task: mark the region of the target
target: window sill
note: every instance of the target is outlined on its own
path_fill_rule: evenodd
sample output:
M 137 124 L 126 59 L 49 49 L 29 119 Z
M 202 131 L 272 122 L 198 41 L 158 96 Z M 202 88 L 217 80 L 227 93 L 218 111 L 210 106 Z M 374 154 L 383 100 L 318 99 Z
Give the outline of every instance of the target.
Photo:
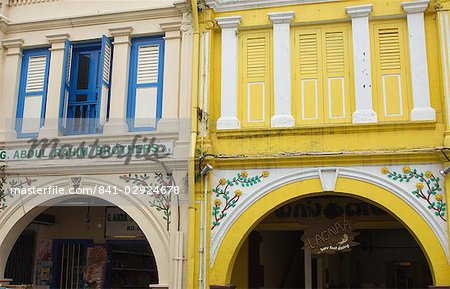
M 404 121 L 400 122 L 388 122 L 378 123 L 356 124 L 351 123 L 347 124 L 336 124 L 314 125 L 306 125 L 282 128 L 245 128 L 229 130 L 217 130 L 213 132 L 218 138 L 241 138 L 259 136 L 269 136 L 292 135 L 310 135 L 343 134 L 375 132 L 382 132 L 402 130 L 431 130 L 435 129 L 437 125 L 436 121 Z

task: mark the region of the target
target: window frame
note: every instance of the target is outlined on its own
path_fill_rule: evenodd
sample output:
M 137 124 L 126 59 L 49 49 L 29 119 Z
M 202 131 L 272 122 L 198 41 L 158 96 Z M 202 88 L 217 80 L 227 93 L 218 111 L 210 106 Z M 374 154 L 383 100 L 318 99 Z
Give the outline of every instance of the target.
M 44 125 L 45 120 L 46 104 L 48 88 L 48 83 L 50 64 L 50 59 L 51 55 L 50 50 L 47 46 L 47 48 L 40 48 L 25 50 L 23 52 L 20 75 L 18 94 L 15 129 L 16 129 L 17 138 L 32 138 L 38 136 L 39 132 L 29 133 L 22 133 L 23 115 L 25 107 L 25 98 L 28 96 L 40 95 L 40 92 L 35 92 L 27 93 L 26 90 L 27 79 L 29 62 L 30 58 L 34 56 L 41 56 L 45 55 L 47 57 L 44 78 L 41 106 L 40 127 Z
M 158 36 L 138 37 L 132 39 L 131 43 L 132 43 L 130 51 L 130 63 L 128 87 L 127 106 L 126 117 L 127 115 L 127 122 L 130 132 L 147 131 L 153 131 L 157 130 L 157 126 L 159 121 L 162 117 L 163 86 L 164 82 L 164 76 L 165 42 L 163 34 Z M 155 122 L 155 127 L 135 127 L 136 90 L 141 87 L 157 87 L 157 100 Z M 138 60 L 138 50 L 140 46 L 155 45 L 155 44 L 159 45 L 158 66 L 158 79 L 157 83 L 137 84 Z

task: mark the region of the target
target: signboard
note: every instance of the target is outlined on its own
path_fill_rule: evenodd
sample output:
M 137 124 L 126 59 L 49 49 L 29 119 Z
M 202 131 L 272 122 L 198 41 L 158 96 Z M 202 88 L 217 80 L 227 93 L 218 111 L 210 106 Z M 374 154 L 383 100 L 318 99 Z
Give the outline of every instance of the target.
M 302 200 L 287 204 L 270 214 L 263 222 L 266 223 L 303 223 L 306 221 L 313 219 L 322 221 L 345 218 L 351 220 L 351 222 L 362 221 L 393 221 L 395 219 L 383 210 L 369 203 L 349 198 L 338 197 L 340 198 L 313 198 L 315 199 Z
M 115 207 L 106 207 L 105 230 L 105 238 L 136 237 L 145 237 L 142 231 L 136 222 L 127 214 L 119 208 Z
M 325 223 L 312 225 L 307 228 L 301 238 L 306 247 L 310 249 L 312 254 L 333 254 L 339 252 L 347 252 L 351 251 L 351 248 L 359 244 L 353 240 L 359 233 L 352 231 L 352 227 L 348 221 L 344 220 L 345 221 L 330 221 Z
M 136 143 L 136 141 L 126 144 L 99 144 L 97 140 L 91 144 L 84 142 L 77 144 L 61 144 L 58 139 L 48 140 L 44 139 L 37 141 L 33 144 L 30 143 L 29 148 L 0 149 L 0 161 L 46 160 L 69 159 L 97 159 L 120 158 L 118 159 L 132 158 L 141 159 L 147 157 L 160 158 L 164 156 L 172 155 L 174 146 L 173 141 L 157 141 L 153 139 L 147 143 Z

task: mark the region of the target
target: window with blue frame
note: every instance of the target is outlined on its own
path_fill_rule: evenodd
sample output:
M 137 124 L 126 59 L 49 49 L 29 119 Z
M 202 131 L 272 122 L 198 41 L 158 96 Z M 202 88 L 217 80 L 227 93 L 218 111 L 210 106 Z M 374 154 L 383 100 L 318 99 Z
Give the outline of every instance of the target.
M 46 102 L 50 52 L 48 48 L 41 49 L 25 50 L 23 54 L 19 89 L 18 104 L 16 118 L 16 129 L 18 137 L 37 137 L 40 128 L 44 122 Z
M 101 133 L 104 125 L 107 121 L 109 102 L 112 53 L 112 44 L 106 36 L 102 36 L 102 42 L 73 44 L 68 41 L 66 43 L 64 75 L 61 94 L 61 110 L 60 117 L 61 121 L 60 126 L 64 134 L 86 134 Z
M 162 37 L 146 37 L 132 39 L 131 58 L 127 115 L 128 123 L 130 130 L 134 131 L 151 130 L 155 130 L 158 122 L 162 114 L 162 108 L 164 56 L 164 41 Z

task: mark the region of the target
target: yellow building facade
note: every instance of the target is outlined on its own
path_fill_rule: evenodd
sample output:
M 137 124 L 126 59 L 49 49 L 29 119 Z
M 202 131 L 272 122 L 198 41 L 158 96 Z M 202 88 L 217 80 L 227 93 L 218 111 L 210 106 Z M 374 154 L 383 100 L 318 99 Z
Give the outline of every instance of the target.
M 450 1 L 346 0 L 338 1 L 316 0 L 242 1 L 230 0 L 209 0 L 199 6 L 198 25 L 194 49 L 199 60 L 198 79 L 193 90 L 197 97 L 198 121 L 192 123 L 198 130 L 195 152 L 197 172 L 190 213 L 188 269 L 188 288 L 297 288 L 423 288 L 427 286 L 450 287 L 449 230 L 446 207 L 448 179 L 443 171 L 449 164 L 446 152 L 449 144 L 450 106 L 450 31 L 449 17 Z

